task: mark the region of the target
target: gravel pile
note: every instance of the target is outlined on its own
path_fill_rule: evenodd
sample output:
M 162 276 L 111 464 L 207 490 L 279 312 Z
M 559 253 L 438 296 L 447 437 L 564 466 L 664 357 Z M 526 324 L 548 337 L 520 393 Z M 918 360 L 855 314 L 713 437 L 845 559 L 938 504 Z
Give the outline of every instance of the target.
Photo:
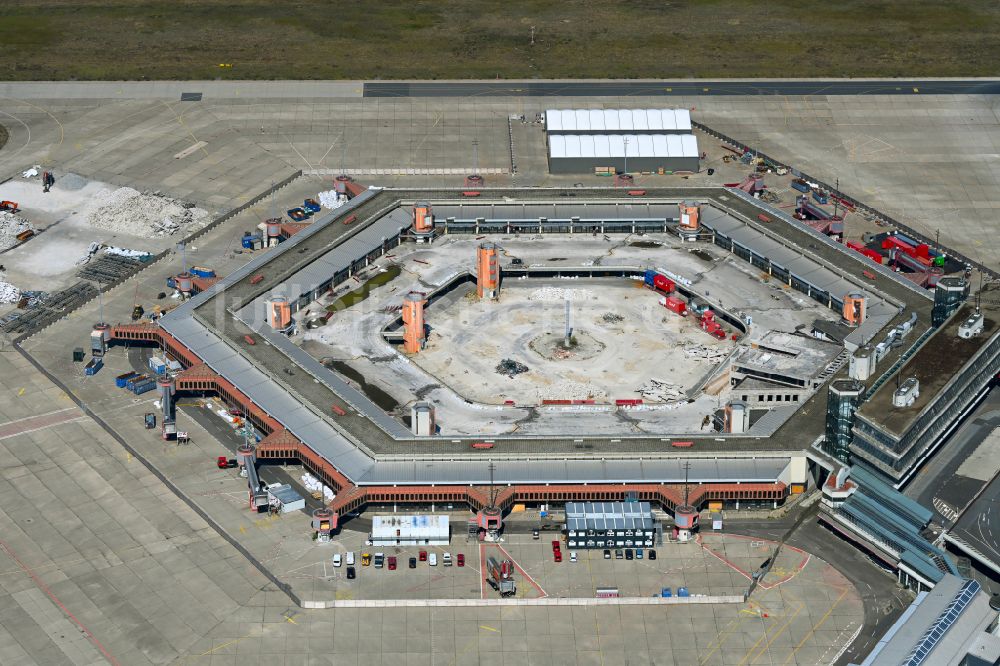
M 0 304 L 15 303 L 20 299 L 21 294 L 19 289 L 5 280 L 6 276 L 6 272 L 0 272 Z
M 0 250 L 4 250 L 14 246 L 18 243 L 16 236 L 22 232 L 33 228 L 30 222 L 24 218 L 12 213 L 8 211 L 0 211 Z
M 57 177 L 54 187 L 68 191 L 76 191 L 84 188 L 89 182 L 86 178 L 74 173 L 66 173 Z
M 208 221 L 208 212 L 188 204 L 160 195 L 141 193 L 133 188 L 123 187 L 114 191 L 102 190 L 96 194 L 94 204 L 87 216 L 87 221 L 91 226 L 113 232 L 148 238 L 150 234 L 159 235 L 171 235 L 183 227 L 197 228 Z

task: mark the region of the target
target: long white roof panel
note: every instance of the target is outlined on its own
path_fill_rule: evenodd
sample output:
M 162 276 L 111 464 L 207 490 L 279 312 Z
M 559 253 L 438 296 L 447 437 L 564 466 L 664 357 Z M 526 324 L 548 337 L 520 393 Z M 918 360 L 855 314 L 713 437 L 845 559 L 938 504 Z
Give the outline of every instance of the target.
M 645 133 L 668 132 L 690 132 L 692 128 L 689 109 L 551 109 L 546 111 L 546 131 L 551 132 L 639 132 Z

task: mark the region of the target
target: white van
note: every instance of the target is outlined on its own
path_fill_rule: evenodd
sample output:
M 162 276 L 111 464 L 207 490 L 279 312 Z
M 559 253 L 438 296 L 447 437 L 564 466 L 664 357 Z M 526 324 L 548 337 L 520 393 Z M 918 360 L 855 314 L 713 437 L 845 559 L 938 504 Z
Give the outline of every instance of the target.
M 436 566 L 437 564 L 437 557 L 436 553 L 431 552 L 428 556 L 428 562 L 429 566 Z
M 334 568 L 335 567 L 340 567 L 342 564 L 342 555 L 339 553 L 333 555 L 332 559 Z
M 351 566 L 355 565 L 355 555 L 354 551 L 350 551 L 346 553 L 345 561 L 347 566 Z
M 452 558 L 450 552 L 445 552 L 442 557 L 442 563 L 444 567 L 449 567 L 453 565 Z

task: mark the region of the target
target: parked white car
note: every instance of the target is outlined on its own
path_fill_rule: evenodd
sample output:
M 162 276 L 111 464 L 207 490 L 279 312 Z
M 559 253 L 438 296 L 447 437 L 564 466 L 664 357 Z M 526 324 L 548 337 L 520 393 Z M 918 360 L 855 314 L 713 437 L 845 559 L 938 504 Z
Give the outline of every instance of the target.
M 437 564 L 437 557 L 436 553 L 433 553 L 433 552 L 428 554 L 428 562 L 429 566 L 436 566 Z
M 333 555 L 332 559 L 334 568 L 335 567 L 340 567 L 342 564 L 342 555 L 339 553 Z
M 346 553 L 345 562 L 347 566 L 351 566 L 355 565 L 355 555 L 354 551 L 350 551 Z
M 442 557 L 442 561 L 443 565 L 447 567 L 453 565 L 452 557 L 450 552 L 445 552 Z

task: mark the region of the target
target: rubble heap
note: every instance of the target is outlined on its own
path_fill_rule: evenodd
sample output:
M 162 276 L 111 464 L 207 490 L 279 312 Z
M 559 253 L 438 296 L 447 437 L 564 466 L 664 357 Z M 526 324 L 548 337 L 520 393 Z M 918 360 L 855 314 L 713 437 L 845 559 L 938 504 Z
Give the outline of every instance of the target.
M 4 250 L 14 246 L 18 242 L 16 236 L 24 231 L 35 229 L 28 220 L 8 211 L 0 211 L 0 250 Z
M 94 227 L 117 233 L 146 237 L 151 234 L 160 235 L 171 235 L 182 227 L 196 227 L 201 226 L 208 221 L 208 212 L 190 204 L 155 194 L 143 193 L 128 187 L 123 187 L 113 191 L 105 189 L 95 194 L 95 201 L 86 218 L 87 223 Z
M 499 374 L 507 376 L 511 378 L 519 374 L 525 373 L 529 371 L 527 366 L 512 359 L 504 359 L 496 366 L 495 371 Z

